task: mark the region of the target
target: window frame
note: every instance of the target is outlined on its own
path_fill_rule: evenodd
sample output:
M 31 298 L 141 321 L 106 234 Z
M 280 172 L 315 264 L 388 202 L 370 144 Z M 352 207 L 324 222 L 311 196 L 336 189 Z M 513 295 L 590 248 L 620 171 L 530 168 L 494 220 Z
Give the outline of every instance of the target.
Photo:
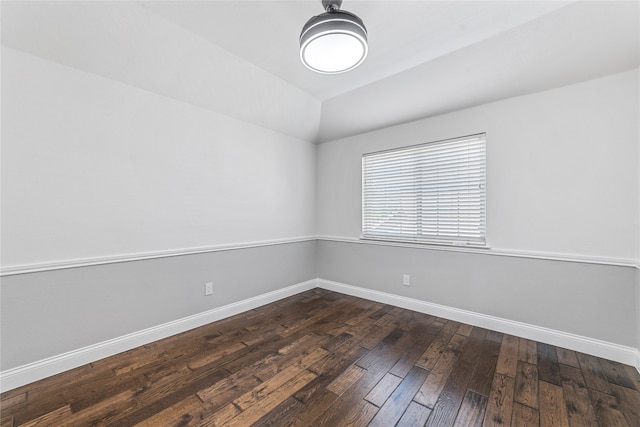
M 459 137 L 445 139 L 362 154 L 362 178 L 361 187 L 362 203 L 361 234 L 360 239 L 365 240 L 423 245 L 452 246 L 484 249 L 489 247 L 487 239 L 487 214 L 486 210 L 487 180 L 487 142 L 486 133 L 479 133 Z M 381 196 L 370 196 L 371 189 L 367 187 L 367 180 L 371 173 L 368 159 L 379 157 L 391 158 L 393 163 L 393 155 L 397 153 L 396 162 L 403 162 L 403 171 L 398 172 L 405 178 L 425 182 L 427 175 L 424 164 L 418 167 L 418 161 L 442 168 L 444 163 L 437 159 L 437 154 L 455 150 L 455 145 L 466 144 L 474 147 L 467 149 L 466 157 L 461 155 L 454 159 L 459 163 L 467 162 L 467 170 L 463 167 L 454 174 L 455 178 L 444 179 L 437 187 L 422 185 L 414 185 L 415 190 L 408 192 L 417 199 L 411 201 L 415 206 L 406 212 L 401 211 L 401 215 L 413 214 L 415 222 L 407 221 L 416 231 L 412 233 L 376 233 L 371 229 L 372 215 L 366 204 L 374 198 L 378 203 Z M 454 197 L 460 206 L 460 200 L 466 200 L 473 194 L 480 198 L 475 203 L 477 209 L 470 211 L 471 217 L 467 211 L 461 212 L 459 207 L 456 215 L 423 215 L 422 213 L 426 208 L 441 210 L 439 202 L 429 204 L 423 200 L 422 193 L 435 191 L 439 194 L 448 191 L 442 186 L 442 182 L 450 185 L 461 176 L 469 187 L 466 193 L 458 191 Z M 454 237 L 450 227 L 448 233 L 424 233 L 425 225 L 433 226 L 435 217 L 436 224 L 442 219 L 451 220 L 455 218 L 458 235 Z M 412 173 L 407 172 L 407 160 L 397 160 L 417 152 Z M 469 221 L 469 217 L 477 227 L 475 232 L 459 232 Z M 473 157 L 470 153 L 472 149 L 476 154 L 480 152 L 480 159 L 468 160 Z M 474 189 L 468 184 L 478 182 L 478 188 Z M 481 167 L 480 171 L 469 172 L 474 168 Z M 430 156 L 424 153 L 430 151 L 434 151 Z M 383 214 L 383 207 L 376 213 Z M 398 200 L 391 198 L 398 205 Z M 393 223 L 386 228 L 392 228 Z

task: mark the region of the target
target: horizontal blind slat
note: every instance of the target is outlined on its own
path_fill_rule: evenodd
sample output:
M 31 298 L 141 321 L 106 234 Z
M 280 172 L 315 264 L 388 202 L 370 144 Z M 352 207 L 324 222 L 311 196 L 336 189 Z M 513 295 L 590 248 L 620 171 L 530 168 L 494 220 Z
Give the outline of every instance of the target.
M 363 172 L 363 236 L 375 238 L 399 238 L 414 241 L 445 241 L 466 244 L 485 244 L 485 217 L 486 145 L 484 134 L 376 153 L 366 154 L 362 158 Z

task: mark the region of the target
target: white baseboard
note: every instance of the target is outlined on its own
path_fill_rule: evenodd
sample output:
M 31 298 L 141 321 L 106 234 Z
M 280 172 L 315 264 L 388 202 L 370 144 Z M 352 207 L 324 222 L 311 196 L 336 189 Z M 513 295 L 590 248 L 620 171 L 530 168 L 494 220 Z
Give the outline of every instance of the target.
M 131 349 L 229 317 L 264 305 L 317 287 L 317 278 L 281 289 L 260 295 L 221 307 L 119 337 L 8 370 L 0 372 L 0 391 L 4 392 L 33 382 Z
M 640 353 L 637 349 L 591 338 L 501 318 L 446 306 L 406 297 L 349 285 L 322 279 L 318 279 L 318 287 L 407 309 L 472 325 L 553 345 L 585 353 L 637 367 L 640 372 Z

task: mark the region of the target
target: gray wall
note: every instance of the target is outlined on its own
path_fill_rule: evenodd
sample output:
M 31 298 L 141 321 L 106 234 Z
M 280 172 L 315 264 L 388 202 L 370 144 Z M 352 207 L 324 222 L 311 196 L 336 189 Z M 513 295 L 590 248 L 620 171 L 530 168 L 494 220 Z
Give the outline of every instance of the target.
M 317 252 L 318 276 L 324 279 L 425 301 L 602 340 L 626 346 L 636 347 L 635 324 L 636 273 L 634 268 L 594 264 L 456 252 L 451 252 L 333 241 L 319 241 Z M 402 274 L 411 274 L 411 287 L 402 286 Z
M 315 278 L 316 241 L 303 242 L 224 251 L 209 253 L 68 269 L 3 277 L 0 298 L 2 303 L 0 316 L 2 343 L 1 353 L 2 371 L 135 332 L 309 280 Z M 214 295 L 204 297 L 204 283 L 214 281 Z

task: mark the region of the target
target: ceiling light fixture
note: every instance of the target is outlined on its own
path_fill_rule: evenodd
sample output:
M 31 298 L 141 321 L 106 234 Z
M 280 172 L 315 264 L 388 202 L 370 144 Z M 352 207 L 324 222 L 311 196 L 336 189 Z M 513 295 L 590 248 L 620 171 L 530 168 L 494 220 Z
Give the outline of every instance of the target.
M 368 54 L 367 31 L 361 19 L 352 13 L 340 10 L 342 0 L 322 0 L 322 4 L 326 12 L 308 20 L 304 26 L 300 35 L 300 57 L 304 65 L 313 71 L 325 74 L 335 74 L 352 70 L 362 63 Z

